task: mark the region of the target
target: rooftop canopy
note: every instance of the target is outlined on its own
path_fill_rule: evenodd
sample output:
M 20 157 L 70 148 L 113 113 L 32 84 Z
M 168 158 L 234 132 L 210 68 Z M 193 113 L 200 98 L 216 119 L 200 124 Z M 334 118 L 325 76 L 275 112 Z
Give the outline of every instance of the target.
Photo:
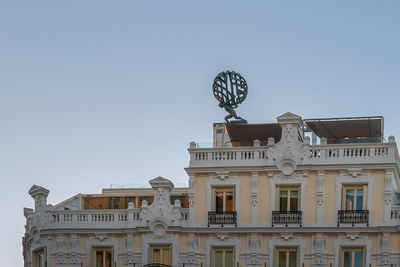
M 358 117 L 336 118 L 327 118 L 305 119 L 304 122 L 319 138 L 326 137 L 329 143 L 336 143 L 357 142 L 358 139 L 361 142 L 381 142 L 383 135 L 383 116 L 375 116 L 373 117 Z

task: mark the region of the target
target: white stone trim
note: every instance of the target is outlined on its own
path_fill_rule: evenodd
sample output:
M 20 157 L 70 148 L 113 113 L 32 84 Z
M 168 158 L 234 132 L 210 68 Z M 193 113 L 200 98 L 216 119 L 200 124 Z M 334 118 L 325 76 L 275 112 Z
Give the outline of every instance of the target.
M 189 200 L 189 225 L 192 226 L 194 225 L 195 209 L 195 199 L 194 201 L 195 195 L 195 176 L 193 175 L 189 175 L 189 190 L 188 194 Z
M 342 189 L 343 185 L 366 184 L 367 184 L 368 188 L 367 197 L 367 208 L 370 212 L 369 217 L 369 226 L 372 226 L 371 221 L 372 223 L 372 214 L 371 210 L 372 206 L 372 194 L 375 181 L 375 178 L 369 173 L 365 173 L 361 174 L 358 176 L 353 176 L 347 173 L 342 173 L 340 176 L 336 177 L 336 206 L 335 225 L 337 225 L 338 221 L 338 210 L 341 210 L 342 194 Z
M 46 250 L 46 258 L 47 266 L 50 266 L 51 248 L 51 242 L 52 238 L 51 237 L 43 238 L 41 236 L 38 242 L 34 241 L 32 243 L 30 254 L 31 264 L 33 264 L 33 253 L 38 250 L 45 248 Z
M 144 265 L 148 263 L 149 255 L 149 251 L 150 245 L 171 245 L 172 266 L 178 266 L 179 262 L 179 248 L 178 235 L 170 234 L 161 239 L 155 238 L 153 235 L 149 234 L 143 234 L 142 239 L 142 265 Z
M 369 237 L 361 237 L 353 238 L 353 235 L 348 238 L 344 236 L 340 237 L 334 241 L 335 261 L 335 267 L 339 267 L 340 249 L 342 247 L 365 247 L 366 254 L 365 257 L 366 266 L 369 266 L 370 262 L 371 251 L 372 241 L 367 238 Z
M 324 198 L 325 172 L 323 171 L 318 171 L 317 176 L 317 224 L 319 225 L 323 224 L 324 206 L 324 202 L 323 198 Z
M 209 239 L 205 241 L 206 257 L 207 261 L 206 263 L 206 267 L 210 267 L 211 265 L 211 249 L 214 247 L 233 247 L 234 249 L 234 254 L 235 258 L 234 267 L 239 261 L 239 259 L 241 247 L 240 240 L 239 241 L 236 237 L 226 238 L 221 238 L 221 239 L 214 237 L 210 237 Z
M 294 237 L 290 234 L 289 234 L 278 237 L 273 237 L 273 239 L 268 241 L 270 262 L 269 266 L 273 267 L 275 263 L 274 254 L 275 256 L 274 249 L 277 247 L 288 248 L 292 248 L 297 247 L 299 250 L 299 266 L 303 266 L 302 265 L 304 261 L 305 245 L 306 247 L 305 241 L 300 237 Z
M 87 240 L 86 241 L 86 246 L 89 263 L 92 264 L 92 248 L 101 247 L 112 247 L 113 249 L 113 257 L 114 265 L 116 265 L 118 260 L 118 255 L 119 247 L 118 240 L 116 239 L 112 236 L 108 236 L 105 234 L 96 234 L 96 236 L 92 236 Z
M 251 195 L 252 207 L 251 215 L 252 217 L 251 222 L 252 226 L 254 226 L 258 224 L 258 176 L 259 178 L 258 172 L 252 172 L 252 191 Z
M 271 223 L 267 225 L 269 226 L 272 225 L 272 211 L 274 211 L 276 206 L 276 192 L 277 186 L 286 186 L 291 185 L 296 186 L 300 186 L 300 205 L 299 210 L 301 210 L 303 214 L 302 219 L 302 225 L 304 225 L 305 208 L 305 199 L 307 183 L 307 179 L 301 175 L 299 174 L 298 174 L 293 177 L 288 179 L 283 177 L 280 175 L 274 175 L 274 177 L 269 179 L 270 187 L 270 211 L 271 213 L 267 216 L 271 216 L 270 219 Z
M 211 211 L 212 203 L 212 189 L 213 187 L 224 186 L 231 186 L 235 188 L 235 211 L 237 211 L 237 225 L 240 226 L 240 200 L 241 184 L 241 180 L 236 176 L 230 175 L 227 177 L 222 179 L 215 175 L 210 175 L 208 180 L 206 182 L 206 191 L 207 211 L 205 212 Z

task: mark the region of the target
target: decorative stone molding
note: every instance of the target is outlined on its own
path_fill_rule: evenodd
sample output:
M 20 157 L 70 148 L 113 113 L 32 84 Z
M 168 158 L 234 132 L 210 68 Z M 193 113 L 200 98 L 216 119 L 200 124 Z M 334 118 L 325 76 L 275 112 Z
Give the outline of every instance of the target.
M 353 177 L 356 177 L 360 175 L 361 173 L 362 175 L 362 169 L 360 168 L 351 168 L 347 169 L 348 174 Z
M 96 233 L 92 236 L 89 236 L 88 240 L 86 240 L 86 244 L 85 244 L 87 251 L 87 255 L 91 255 L 92 248 L 97 247 L 109 247 L 113 249 L 113 256 L 114 254 L 113 260 L 114 260 L 113 264 L 117 267 L 117 262 L 119 255 L 119 243 L 117 239 L 113 236 L 109 236 L 105 233 Z M 91 259 L 91 257 L 88 258 Z
M 322 224 L 323 223 L 323 219 L 324 205 L 323 206 L 324 200 L 324 196 L 325 172 L 323 171 L 318 171 L 317 176 L 317 205 L 318 203 L 317 210 L 317 222 L 318 224 Z
M 277 247 L 298 248 L 299 254 L 299 262 L 300 266 L 302 266 L 304 261 L 305 245 L 305 241 L 300 237 L 296 237 L 291 233 L 286 233 L 288 238 L 290 236 L 292 237 L 287 239 L 280 237 L 275 236 L 270 240 L 268 241 L 269 245 L 270 265 L 268 266 L 275 266 L 275 261 L 278 260 L 274 258 L 274 251 Z
M 179 262 L 178 253 L 179 249 L 178 235 L 170 234 L 167 235 L 162 238 L 157 238 L 152 235 L 148 234 L 143 234 L 142 237 L 142 263 L 143 265 L 148 263 L 149 257 L 150 246 L 152 245 L 156 245 L 160 244 L 165 245 L 171 245 L 172 259 L 172 266 L 179 266 Z
M 252 172 L 252 190 L 251 194 L 252 208 L 252 218 L 251 222 L 253 225 L 257 224 L 258 218 L 258 172 Z
M 247 236 L 247 249 L 246 262 L 246 266 L 261 266 L 263 256 L 261 252 L 262 250 L 262 237 L 260 236 L 256 233 L 253 233 Z
M 345 237 L 346 235 L 346 239 L 347 238 L 351 240 L 355 240 L 360 237 L 360 236 L 359 232 L 349 232 L 351 233 L 346 233 Z
M 306 210 L 305 202 L 307 183 L 307 178 L 305 178 L 300 174 L 295 174 L 289 179 L 286 178 L 281 175 L 275 175 L 272 179 L 271 177 L 269 182 L 270 190 L 270 208 L 271 212 L 275 210 L 276 210 L 276 190 L 278 186 L 288 186 L 286 185 L 295 186 L 299 186 L 300 188 L 300 203 L 299 210 L 303 211 L 303 214 L 305 214 L 305 208 Z M 304 225 L 304 216 L 302 216 L 302 221 L 303 219 L 302 225 Z
M 348 172 L 343 172 L 339 175 L 341 176 L 336 177 L 336 215 L 338 212 L 338 210 L 341 210 L 342 193 L 343 185 L 350 184 L 350 185 L 359 184 L 365 184 L 368 186 L 367 199 L 367 209 L 371 211 L 372 203 L 372 194 L 375 182 L 375 178 L 369 173 L 362 173 L 358 175 L 355 177 L 351 175 L 348 174 Z M 369 216 L 369 226 L 371 226 L 371 220 L 372 216 Z M 337 216 L 335 216 L 335 223 L 337 226 L 337 220 L 338 220 Z M 343 225 L 345 224 L 340 224 Z
M 346 234 L 346 236 L 339 236 L 334 242 L 335 258 L 336 259 L 339 259 L 340 255 L 340 248 L 347 247 L 364 247 L 366 252 L 365 259 L 366 266 L 370 266 L 371 253 L 372 241 L 367 238 L 369 237 L 365 237 L 359 236 L 359 237 L 352 240 L 353 239 L 346 237 L 350 234 Z M 335 267 L 339 267 L 339 261 L 337 260 L 335 262 Z
M 240 240 L 233 236 L 222 240 L 214 237 L 210 237 L 209 239 L 205 241 L 206 257 L 207 262 L 206 263 L 206 267 L 210 267 L 211 265 L 211 251 L 213 247 L 231 247 L 234 249 L 235 263 L 239 262 L 240 249 L 241 247 Z
M 212 174 L 209 174 L 209 178 L 206 182 L 206 193 L 207 207 L 207 211 L 211 211 L 212 205 L 212 189 L 213 187 L 224 186 L 230 187 L 231 186 L 235 188 L 235 209 L 237 212 L 237 214 L 240 214 L 240 200 L 241 184 L 241 180 L 235 175 L 231 173 L 230 173 L 229 177 L 222 180 L 218 178 L 217 177 L 217 176 Z M 237 223 L 239 226 L 240 222 L 240 216 L 237 216 Z
M 390 241 L 390 233 L 384 233 L 378 237 L 378 259 L 377 257 L 378 266 L 391 266 L 390 251 L 389 247 Z
M 318 233 L 312 236 L 312 250 L 311 261 L 312 267 L 323 266 L 327 266 L 326 261 L 328 256 L 326 251 L 327 245 L 327 237 L 322 234 Z
M 168 228 L 168 226 L 175 226 L 180 225 L 182 220 L 182 216 L 180 212 L 180 204 L 172 205 L 170 203 L 170 193 L 174 187 L 171 181 L 162 177 L 158 177 L 150 181 L 150 183 L 154 191 L 154 200 L 152 204 L 148 206 L 146 201 L 142 201 L 142 210 L 140 214 L 140 219 L 143 226 L 148 226 L 153 232 L 154 236 L 161 238 L 165 235 Z
M 269 162 L 275 164 L 284 176 L 289 176 L 293 174 L 298 165 L 302 163 L 303 159 L 309 157 L 308 145 L 299 141 L 298 133 L 298 129 L 302 121 L 301 117 L 289 112 L 288 112 L 276 118 L 282 129 L 282 133 L 280 141 L 274 145 L 273 139 L 269 139 L 268 144 L 267 157 L 268 155 Z

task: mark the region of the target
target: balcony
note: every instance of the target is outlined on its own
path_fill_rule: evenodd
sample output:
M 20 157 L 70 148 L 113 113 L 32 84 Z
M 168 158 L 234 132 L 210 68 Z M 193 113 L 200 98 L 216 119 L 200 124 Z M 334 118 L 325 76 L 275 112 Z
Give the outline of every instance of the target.
M 357 164 L 380 163 L 395 163 L 399 161 L 399 157 L 396 147 L 396 143 L 363 143 L 341 144 L 309 145 L 305 144 L 306 150 L 309 156 L 303 159 L 303 164 L 321 165 L 332 164 Z M 273 159 L 268 157 L 268 152 L 269 146 L 265 146 L 253 147 L 255 146 L 239 147 L 209 148 L 200 148 L 193 144 L 189 149 L 190 157 L 190 162 L 189 167 L 224 167 L 245 166 L 274 166 Z
M 96 228 L 100 229 L 105 228 L 113 228 L 115 229 L 142 226 L 143 223 L 140 218 L 141 209 L 135 208 L 136 209 L 116 210 L 80 210 L 72 211 L 74 210 L 58 211 L 50 211 L 51 221 L 48 227 L 52 229 L 65 228 L 91 229 Z M 181 208 L 180 210 L 182 218 L 181 222 L 182 226 L 188 225 L 189 219 L 189 210 L 186 208 Z
M 171 267 L 170 265 L 157 263 L 152 263 L 148 264 L 146 264 L 142 267 Z
M 302 211 L 272 211 L 272 226 L 273 228 L 274 224 L 285 224 L 287 227 L 288 225 L 289 224 L 299 224 L 300 228 L 302 225 Z
M 208 214 L 208 227 L 211 225 L 221 225 L 221 227 L 222 227 L 227 224 L 234 224 L 236 228 L 237 226 L 237 212 L 235 211 L 229 211 L 221 212 L 213 211 L 209 211 Z
M 354 225 L 355 224 L 365 224 L 369 227 L 369 210 L 338 210 L 338 226 L 342 223 L 352 224 L 353 227 Z

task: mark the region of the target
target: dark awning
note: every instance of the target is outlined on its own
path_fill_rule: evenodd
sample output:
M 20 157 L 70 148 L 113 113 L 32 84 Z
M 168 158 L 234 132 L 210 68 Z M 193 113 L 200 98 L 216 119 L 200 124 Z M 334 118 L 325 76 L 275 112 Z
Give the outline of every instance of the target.
M 229 135 L 232 142 L 244 142 L 249 141 L 253 142 L 254 140 L 267 141 L 269 137 L 273 137 L 277 143 L 281 138 L 281 128 L 278 123 L 264 124 L 233 124 L 227 123 L 226 126 Z
M 309 128 L 319 137 L 324 137 L 328 139 L 349 138 L 355 138 L 359 137 L 364 138 L 379 138 L 383 137 L 383 116 L 375 116 L 373 117 L 360 117 L 338 118 L 329 118 L 307 119 L 303 120 Z

